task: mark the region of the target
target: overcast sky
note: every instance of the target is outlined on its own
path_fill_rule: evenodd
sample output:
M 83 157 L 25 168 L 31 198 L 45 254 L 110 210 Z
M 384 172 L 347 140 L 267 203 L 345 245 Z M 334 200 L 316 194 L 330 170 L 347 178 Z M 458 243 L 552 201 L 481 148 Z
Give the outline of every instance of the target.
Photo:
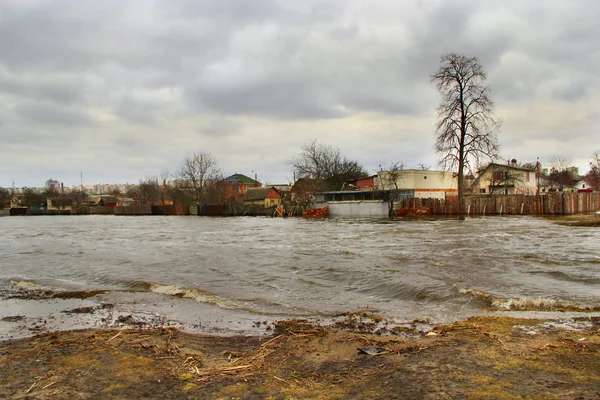
M 438 68 L 441 54 L 455 52 L 478 58 L 487 71 L 497 116 L 504 122 L 498 135 L 501 157 L 545 163 L 555 155 L 570 157 L 584 174 L 593 151 L 600 149 L 600 1 L 500 1 L 248 0 L 62 1 L 0 0 L 0 187 L 42 186 L 51 177 L 68 185 L 78 185 L 83 171 L 83 184 L 138 182 L 140 178 L 158 176 L 164 170 L 175 171 L 186 156 L 196 152 L 211 152 L 225 174 L 242 173 L 268 183 L 283 183 L 294 179 L 288 161 L 298 154 L 302 145 L 313 140 L 339 148 L 344 156 L 360 161 L 370 172 L 397 159 L 410 168 L 423 164 L 437 169 L 438 158 L 433 149 L 438 95 L 428 76 Z

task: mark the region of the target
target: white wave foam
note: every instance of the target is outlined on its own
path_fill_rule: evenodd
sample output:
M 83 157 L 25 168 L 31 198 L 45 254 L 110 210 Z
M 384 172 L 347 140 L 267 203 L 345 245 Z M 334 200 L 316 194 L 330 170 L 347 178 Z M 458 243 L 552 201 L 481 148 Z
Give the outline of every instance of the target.
M 18 280 L 12 280 L 8 282 L 13 288 L 28 291 L 52 291 L 53 288 L 31 281 L 23 280 L 16 281 Z
M 575 305 L 571 304 L 565 304 L 554 299 L 538 297 L 539 298 L 518 298 L 496 299 L 492 302 L 492 306 L 501 310 L 551 310 L 559 308 L 572 307 Z
M 199 289 L 191 289 L 178 286 L 155 283 L 151 283 L 149 288 L 151 292 L 164 295 L 180 297 L 192 299 L 204 303 L 214 304 L 225 309 L 241 309 L 241 307 L 235 303 L 205 292 Z

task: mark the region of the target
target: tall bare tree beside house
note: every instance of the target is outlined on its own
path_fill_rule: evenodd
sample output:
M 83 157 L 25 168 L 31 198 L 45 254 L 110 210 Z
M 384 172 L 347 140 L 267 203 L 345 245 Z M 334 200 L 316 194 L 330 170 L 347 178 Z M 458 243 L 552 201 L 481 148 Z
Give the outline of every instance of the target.
M 219 168 L 216 159 L 209 153 L 202 152 L 195 153 L 191 156 L 186 158 L 177 173 L 177 177 L 180 181 L 183 188 L 191 192 L 195 200 L 201 203 L 206 200 L 210 190 L 213 185 L 222 179 L 222 174 Z
M 497 134 L 500 124 L 493 114 L 493 103 L 490 97 L 490 89 L 485 85 L 487 74 L 477 58 L 453 53 L 442 55 L 439 69 L 431 75 L 431 79 L 441 96 L 436 127 L 436 152 L 442 157 L 439 165 L 448 170 L 457 170 L 458 176 L 458 219 L 464 219 L 464 211 L 465 169 L 478 163 L 482 157 L 492 159 L 496 157 L 498 150 Z

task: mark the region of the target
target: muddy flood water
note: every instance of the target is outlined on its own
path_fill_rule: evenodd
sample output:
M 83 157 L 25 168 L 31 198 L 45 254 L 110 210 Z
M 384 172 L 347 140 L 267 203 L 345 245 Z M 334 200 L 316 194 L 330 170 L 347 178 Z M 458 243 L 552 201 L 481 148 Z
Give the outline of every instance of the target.
M 600 311 L 600 228 L 560 226 L 550 220 L 527 217 L 474 217 L 463 222 L 447 219 L 405 220 L 280 219 L 247 217 L 223 218 L 183 217 L 50 216 L 0 218 L 0 340 L 29 336 L 40 331 L 119 326 L 124 323 L 157 326 L 172 325 L 189 332 L 228 334 L 260 334 L 274 319 L 305 318 L 326 322 L 343 313 L 363 310 L 385 317 L 386 323 L 401 324 L 418 320 L 427 325 L 457 321 L 470 316 L 492 314 L 548 317 L 562 319 Z

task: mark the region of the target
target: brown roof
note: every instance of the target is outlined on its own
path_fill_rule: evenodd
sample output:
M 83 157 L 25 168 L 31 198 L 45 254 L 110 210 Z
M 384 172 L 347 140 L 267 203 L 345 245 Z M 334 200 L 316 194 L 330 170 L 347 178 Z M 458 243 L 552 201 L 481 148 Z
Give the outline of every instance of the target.
M 255 189 L 250 189 L 245 193 L 244 197 L 244 201 L 253 201 L 264 200 L 267 196 L 271 190 L 273 188 L 259 188 Z

